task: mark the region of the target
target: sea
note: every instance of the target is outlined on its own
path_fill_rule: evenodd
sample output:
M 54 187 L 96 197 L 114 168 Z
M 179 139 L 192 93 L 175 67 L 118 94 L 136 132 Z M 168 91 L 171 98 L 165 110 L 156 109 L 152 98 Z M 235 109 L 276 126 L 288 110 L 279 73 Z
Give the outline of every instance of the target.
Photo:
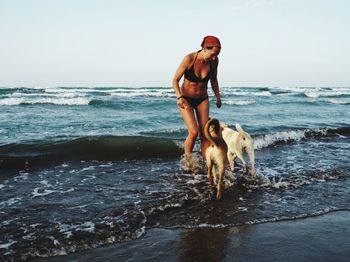
M 255 150 L 257 178 L 245 173 L 239 160 L 234 171 L 227 168 L 224 181 L 223 199 L 218 201 L 209 187 L 205 165 L 201 157 L 199 139 L 196 143 L 189 167 L 183 165 L 183 143 L 187 135 L 187 130 L 176 105 L 176 97 L 171 87 L 0 87 L 0 261 L 23 261 L 35 258 L 57 256 L 140 239 L 151 229 L 160 228 L 167 229 L 222 228 L 319 216 L 330 212 L 350 210 L 350 88 L 330 87 L 221 87 L 222 107 L 216 108 L 213 92 L 209 90 L 210 116 L 218 119 L 234 129 L 236 122 L 253 137 Z

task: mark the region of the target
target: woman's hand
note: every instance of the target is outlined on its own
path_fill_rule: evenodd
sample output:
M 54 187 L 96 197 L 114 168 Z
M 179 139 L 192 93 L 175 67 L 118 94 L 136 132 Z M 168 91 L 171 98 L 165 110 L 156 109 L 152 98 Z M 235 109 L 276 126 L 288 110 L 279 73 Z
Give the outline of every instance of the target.
M 184 109 L 186 108 L 186 104 L 184 100 L 184 98 L 180 97 L 178 98 L 177 99 L 177 105 L 179 108 Z
M 216 104 L 218 108 L 220 108 L 222 104 L 221 101 L 221 99 L 219 98 L 217 98 Z

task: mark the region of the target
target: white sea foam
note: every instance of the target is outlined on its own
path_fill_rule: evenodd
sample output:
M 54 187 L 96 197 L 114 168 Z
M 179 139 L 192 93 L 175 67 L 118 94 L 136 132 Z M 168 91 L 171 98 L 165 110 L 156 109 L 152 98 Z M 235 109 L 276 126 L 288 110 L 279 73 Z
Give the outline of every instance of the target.
M 20 175 L 13 178 L 15 182 L 22 180 L 27 180 L 28 178 L 29 173 L 28 173 L 22 172 L 24 173 L 20 173 Z
M 39 182 L 41 183 L 41 184 L 47 187 L 53 186 L 47 181 L 49 180 L 43 180 Z
M 290 140 L 300 141 L 301 139 L 305 138 L 305 134 L 308 130 L 298 130 L 294 131 L 283 131 L 265 135 L 254 139 L 254 148 L 257 149 L 261 149 L 269 146 L 275 143 L 280 141 L 284 141 L 286 142 Z
M 350 88 L 340 88 L 334 87 L 330 88 L 318 87 L 276 87 L 272 88 L 268 88 L 272 91 L 277 91 L 281 90 L 288 93 L 282 95 L 295 94 L 303 94 L 308 97 L 310 98 L 327 97 L 335 97 L 345 95 L 350 95 Z
M 340 173 L 339 174 L 317 173 L 310 175 L 305 175 L 297 174 L 293 176 L 281 176 L 278 171 L 264 168 L 264 173 L 269 175 L 264 175 L 259 173 L 257 177 L 252 177 L 242 176 L 241 179 L 243 180 L 242 185 L 248 189 L 267 188 L 276 188 L 274 189 L 288 188 L 292 187 L 295 188 L 313 183 L 322 183 L 328 180 L 336 180 L 344 177 L 344 174 Z M 281 199 L 276 201 L 284 201 L 282 197 Z
M 88 167 L 84 168 L 80 171 L 82 172 L 95 170 L 95 166 L 90 166 Z
M 335 89 L 329 90 L 330 89 L 325 90 L 319 89 L 311 89 L 313 90 L 308 90 L 304 91 L 305 96 L 309 97 L 310 98 L 329 97 L 337 97 L 346 95 L 350 95 L 350 91 L 349 89 L 333 90 Z
M 0 249 L 7 249 L 12 245 L 18 242 L 16 241 L 11 240 L 10 242 L 2 244 L 0 244 Z
M 265 91 L 261 92 L 254 92 L 249 94 L 251 94 L 257 96 L 272 96 L 272 93 L 268 91 Z
M 151 87 L 153 88 L 137 87 L 131 87 L 125 88 L 113 88 L 109 89 L 91 88 L 81 88 L 61 89 L 47 90 L 47 92 L 54 93 L 70 93 L 80 95 L 89 95 L 92 93 L 102 94 L 120 97 L 137 97 L 141 96 L 156 97 L 175 97 L 175 94 L 171 88 L 157 88 Z
M 13 198 L 11 198 L 5 201 L 0 202 L 0 206 L 4 207 L 5 206 L 10 206 L 14 204 L 19 202 L 21 199 L 22 198 L 15 197 Z
M 226 93 L 231 95 L 238 96 L 264 96 L 262 97 L 272 96 L 272 93 L 268 91 L 254 92 L 245 91 L 241 91 L 227 92 L 226 90 Z
M 95 224 L 92 222 L 86 222 L 82 224 L 73 225 L 63 224 L 59 224 L 59 231 L 67 236 L 66 237 L 66 238 L 70 238 L 73 234 L 74 231 L 83 231 L 93 233 L 95 232 Z
M 244 106 L 248 105 L 253 104 L 256 102 L 252 100 L 231 100 L 229 101 L 224 101 L 223 104 L 232 105 Z
M 202 183 L 202 181 L 201 180 L 191 179 L 187 181 L 186 180 L 186 184 L 191 185 Z
M 84 94 L 79 94 L 74 92 L 66 91 L 61 91 L 63 92 L 55 93 L 57 92 L 47 93 L 26 93 L 16 92 L 11 95 L 11 97 L 16 98 L 23 98 L 44 97 L 49 98 L 53 97 L 66 98 L 71 98 L 82 97 L 86 95 Z
M 32 191 L 33 198 L 35 197 L 44 196 L 50 194 L 55 193 L 58 191 L 45 189 L 43 190 L 40 188 L 35 188 L 33 192 Z
M 0 99 L 0 106 L 12 106 L 24 104 L 44 104 L 65 105 L 88 105 L 91 101 L 92 99 L 84 97 L 70 98 L 50 98 L 44 97 L 46 98 L 32 98 L 34 99 L 28 98 L 10 98 Z
M 29 102 L 29 103 L 34 104 L 46 104 L 65 105 L 88 105 L 91 101 L 93 99 L 78 97 L 80 98 L 60 98 L 54 99 L 50 98 L 42 99 L 37 99 Z
M 128 88 L 122 87 L 124 88 L 108 88 L 104 89 L 98 88 L 64 88 L 48 89 L 44 91 L 49 92 L 57 92 L 55 93 L 65 92 L 70 91 L 68 92 L 85 93 L 105 93 L 122 92 L 126 92 L 134 90 L 141 90 L 141 88 L 134 88 L 132 87 Z
M 202 167 L 203 167 L 202 157 L 197 153 L 192 153 L 189 158 L 190 159 L 186 159 L 185 155 L 182 155 L 180 162 L 181 167 L 184 171 L 189 172 L 195 173 L 196 174 L 203 173 Z
M 328 100 L 329 103 L 341 105 L 348 105 L 350 104 L 350 100 L 342 99 L 332 99 Z
M 37 197 L 44 196 L 55 193 L 65 194 L 66 193 L 72 192 L 76 189 L 72 188 L 68 189 L 69 190 L 62 191 L 46 189 L 39 188 L 35 188 L 32 193 L 34 199 L 34 197 Z M 44 183 L 45 185 L 45 182 Z
M 3 98 L 5 99 L 0 99 L 0 106 L 7 106 L 20 105 L 22 102 L 23 104 L 24 98 Z
M 304 92 L 305 96 L 306 96 L 310 98 L 317 98 L 321 95 L 317 92 L 313 91 L 306 91 Z
M 121 93 L 117 92 L 119 93 L 113 93 L 109 94 L 112 96 L 121 97 L 175 97 L 175 94 L 171 93 L 161 92 L 131 92 L 127 93 L 119 92 Z

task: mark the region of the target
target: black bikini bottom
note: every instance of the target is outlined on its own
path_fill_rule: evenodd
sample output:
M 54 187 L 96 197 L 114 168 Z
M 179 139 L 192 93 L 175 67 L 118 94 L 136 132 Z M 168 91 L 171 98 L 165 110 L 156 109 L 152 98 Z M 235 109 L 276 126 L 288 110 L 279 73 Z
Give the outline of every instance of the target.
M 201 103 L 207 99 L 208 99 L 208 95 L 206 95 L 206 96 L 198 98 L 194 98 L 186 96 L 183 96 L 184 100 L 185 98 L 193 108 L 196 109 L 197 106 L 201 104 Z

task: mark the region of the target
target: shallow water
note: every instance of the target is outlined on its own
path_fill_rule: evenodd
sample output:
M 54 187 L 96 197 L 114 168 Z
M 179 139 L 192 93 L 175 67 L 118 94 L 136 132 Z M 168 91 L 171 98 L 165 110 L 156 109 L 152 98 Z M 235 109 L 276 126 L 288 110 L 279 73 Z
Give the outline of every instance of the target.
M 304 219 L 266 223 L 255 225 L 246 225 L 218 228 L 211 228 L 207 227 L 187 229 L 169 229 L 159 228 L 149 229 L 145 235 L 139 239 L 72 254 L 64 257 L 54 257 L 35 260 L 36 261 L 62 261 L 63 259 L 71 261 L 177 261 L 278 261 L 334 261 L 348 261 L 350 245 L 348 240 L 350 236 L 350 212 L 338 211 L 315 217 Z
M 199 153 L 193 153 L 193 161 L 199 168 L 196 173 L 181 166 L 182 144 L 187 132 L 176 107 L 175 96 L 170 88 L 147 87 L 143 88 L 0 88 L 0 169 L 0 254 L 7 260 L 20 260 L 35 257 L 60 255 L 139 238 L 150 228 L 220 228 L 313 216 L 337 210 L 350 210 L 350 132 L 349 119 L 350 90 L 345 88 L 222 88 L 223 109 L 216 109 L 211 101 L 213 116 L 233 127 L 237 121 L 254 139 L 258 177 L 243 176 L 240 161 L 234 173 L 227 170 L 225 177 L 225 187 L 222 201 L 216 201 L 208 185 L 205 168 Z

